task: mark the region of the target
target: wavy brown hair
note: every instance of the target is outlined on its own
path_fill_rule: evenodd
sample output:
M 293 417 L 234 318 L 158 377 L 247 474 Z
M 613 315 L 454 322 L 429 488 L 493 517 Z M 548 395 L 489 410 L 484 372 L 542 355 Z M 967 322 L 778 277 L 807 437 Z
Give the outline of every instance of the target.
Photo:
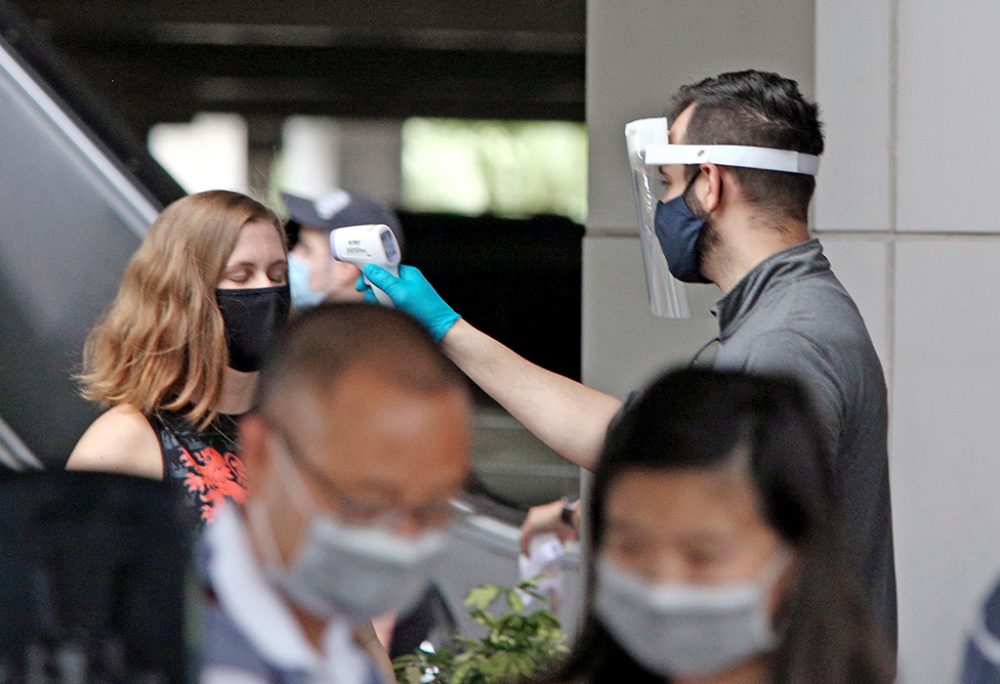
M 105 407 L 127 403 L 148 414 L 158 410 L 185 411 L 184 417 L 201 429 L 216 417 L 228 356 L 223 321 L 216 302 L 215 289 L 242 228 L 249 222 L 263 220 L 272 224 L 285 245 L 285 233 L 273 212 L 262 204 L 240 193 L 219 190 L 196 193 L 174 202 L 163 210 L 126 267 L 115 301 L 90 332 L 85 343 L 82 372 L 78 376 L 83 397 Z

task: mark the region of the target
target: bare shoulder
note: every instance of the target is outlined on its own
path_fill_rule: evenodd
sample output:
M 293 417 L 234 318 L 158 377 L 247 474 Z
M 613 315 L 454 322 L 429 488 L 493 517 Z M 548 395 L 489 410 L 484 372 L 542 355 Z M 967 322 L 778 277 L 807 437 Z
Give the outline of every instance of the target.
M 156 434 L 145 416 L 133 406 L 122 404 L 110 409 L 95 420 L 85 432 L 76 445 L 66 465 L 68 470 L 85 470 L 120 473 L 158 479 L 163 477 L 162 459 Z

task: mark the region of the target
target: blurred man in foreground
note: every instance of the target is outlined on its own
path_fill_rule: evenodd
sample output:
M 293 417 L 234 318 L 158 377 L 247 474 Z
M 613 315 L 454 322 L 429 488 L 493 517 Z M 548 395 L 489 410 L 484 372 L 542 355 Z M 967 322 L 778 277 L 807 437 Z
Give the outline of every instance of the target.
M 243 509 L 225 509 L 205 539 L 202 682 L 302 682 L 373 683 L 393 680 L 387 660 L 370 627 L 372 617 L 411 606 L 425 589 L 429 572 L 442 553 L 452 512 L 450 499 L 458 494 L 467 476 L 470 445 L 470 401 L 462 378 L 437 350 L 431 337 L 413 320 L 398 311 L 362 304 L 325 304 L 302 314 L 289 326 L 263 369 L 256 408 L 240 422 L 240 440 L 248 472 L 248 497 Z

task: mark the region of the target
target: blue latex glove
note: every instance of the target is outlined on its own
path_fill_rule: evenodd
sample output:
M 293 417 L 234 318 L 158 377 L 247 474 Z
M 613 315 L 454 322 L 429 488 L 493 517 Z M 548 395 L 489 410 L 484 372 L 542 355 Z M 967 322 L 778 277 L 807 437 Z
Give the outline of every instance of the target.
M 363 270 L 365 276 L 392 299 L 396 307 L 414 317 L 426 327 L 436 341 L 440 341 L 460 317 L 440 296 L 416 267 L 400 265 L 398 278 L 376 265 L 367 263 Z M 365 293 L 365 301 L 377 303 L 374 293 L 360 276 L 355 285 L 355 290 Z

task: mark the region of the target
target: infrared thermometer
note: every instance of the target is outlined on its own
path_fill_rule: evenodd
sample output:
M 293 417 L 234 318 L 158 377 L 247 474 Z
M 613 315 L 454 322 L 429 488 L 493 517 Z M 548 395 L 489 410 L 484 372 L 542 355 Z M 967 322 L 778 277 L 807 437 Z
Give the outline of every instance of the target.
M 330 235 L 330 243 L 332 254 L 336 260 L 352 264 L 361 269 L 367 264 L 371 263 L 379 266 L 395 276 L 399 276 L 398 267 L 401 257 L 398 243 L 391 229 L 387 225 L 374 224 L 343 227 L 333 230 Z M 364 277 L 364 281 L 370 286 L 379 302 L 386 306 L 394 306 L 390 297 Z

